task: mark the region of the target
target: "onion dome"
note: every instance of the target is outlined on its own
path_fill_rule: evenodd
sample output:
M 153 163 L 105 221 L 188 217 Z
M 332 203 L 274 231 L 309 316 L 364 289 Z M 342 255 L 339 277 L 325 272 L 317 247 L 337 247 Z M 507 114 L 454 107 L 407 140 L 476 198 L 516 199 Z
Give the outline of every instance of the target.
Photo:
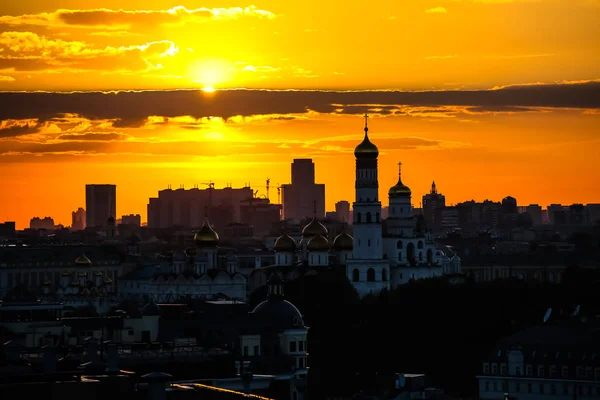
M 398 177 L 398 181 L 395 185 L 390 188 L 388 192 L 388 196 L 391 198 L 404 197 L 410 197 L 411 195 L 411 189 L 407 186 L 402 183 L 401 176 L 401 167 L 402 163 L 398 163 L 399 168 Z
M 294 239 L 286 233 L 285 233 L 277 239 L 275 243 L 274 248 L 275 252 L 295 252 L 297 247 L 297 245 Z
M 196 233 L 194 237 L 194 241 L 198 247 L 208 248 L 213 247 L 217 247 L 219 241 L 219 237 L 216 231 L 214 231 L 206 217 L 203 225 L 200 230 Z
M 313 237 L 319 235 L 323 236 L 327 236 L 328 232 L 327 228 L 314 217 L 312 221 L 307 225 L 303 228 L 302 233 L 303 238 L 308 238 Z
M 97 288 L 96 287 L 92 287 L 90 291 L 90 294 L 95 297 L 99 295 L 99 292 Z
M 91 260 L 88 258 L 83 254 L 82 255 L 78 257 L 75 261 L 75 265 L 80 267 L 91 266 L 92 264 Z
M 103 281 L 103 284 L 112 284 L 112 280 L 110 279 L 106 273 L 105 273 Z
M 354 154 L 357 159 L 376 159 L 379 155 L 377 146 L 370 141 L 368 135 L 368 128 L 367 121 L 368 115 L 365 115 L 365 126 L 364 130 L 365 134 L 363 141 L 355 148 Z
M 310 252 L 319 252 L 328 251 L 330 246 L 328 241 L 325 237 L 321 235 L 318 235 L 313 237 L 308 241 L 307 246 L 307 250 Z
M 343 232 L 337 236 L 336 237 L 333 242 L 333 249 L 336 251 L 346 251 L 353 250 L 353 237 L 345 232 Z
M 107 221 L 108 225 L 114 225 L 115 223 L 116 222 L 114 217 L 113 216 L 109 216 L 108 220 Z
M 84 296 L 89 296 L 90 294 L 90 290 L 88 288 L 84 288 L 81 293 Z

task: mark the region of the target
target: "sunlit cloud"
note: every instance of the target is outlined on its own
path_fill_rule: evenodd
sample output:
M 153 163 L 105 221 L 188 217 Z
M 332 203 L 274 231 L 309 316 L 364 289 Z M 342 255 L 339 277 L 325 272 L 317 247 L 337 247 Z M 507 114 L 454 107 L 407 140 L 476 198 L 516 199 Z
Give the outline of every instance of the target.
M 179 51 L 178 47 L 172 42 L 167 40 L 150 42 L 140 45 L 113 47 L 96 47 L 81 41 L 69 41 L 58 39 L 50 39 L 45 36 L 30 32 L 0 32 L 0 44 L 6 51 L 0 54 L 0 69 L 22 72 L 57 70 L 96 70 L 116 72 L 124 71 L 145 71 L 160 68 L 159 59 L 175 56 Z
M 3 82 L 11 82 L 15 81 L 15 78 L 11 76 L 4 75 L 0 75 L 0 81 Z
M 177 6 L 166 10 L 118 10 L 102 9 L 76 10 L 60 9 L 51 13 L 43 13 L 12 16 L 0 16 L 0 24 L 15 25 L 41 25 L 57 27 L 64 26 L 90 27 L 95 28 L 101 27 L 111 30 L 125 30 L 135 25 L 154 26 L 180 24 L 194 22 L 203 22 L 213 20 L 228 20 L 249 17 L 273 19 L 277 16 L 270 11 L 259 9 L 254 6 L 222 8 L 204 8 L 188 9 L 183 6 Z
M 443 7 L 438 6 L 438 7 L 428 9 L 424 12 L 429 13 L 445 13 L 448 11 Z

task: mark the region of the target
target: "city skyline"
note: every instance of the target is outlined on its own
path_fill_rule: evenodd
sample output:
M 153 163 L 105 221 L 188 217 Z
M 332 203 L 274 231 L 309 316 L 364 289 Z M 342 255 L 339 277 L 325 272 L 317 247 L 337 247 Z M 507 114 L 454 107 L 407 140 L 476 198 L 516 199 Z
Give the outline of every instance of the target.
M 313 158 L 318 181 L 326 184 L 326 208 L 333 211 L 336 200 L 353 200 L 354 146 L 362 139 L 362 113 L 370 113 L 370 136 L 380 149 L 380 198 L 396 180 L 398 161 L 404 163 L 403 180 L 412 188 L 416 207 L 434 179 L 449 204 L 469 200 L 500 199 L 511 194 L 521 204 L 600 203 L 600 188 L 594 184 L 599 173 L 600 67 L 598 60 L 600 29 L 593 17 L 600 11 L 599 2 L 445 0 L 414 2 L 379 1 L 368 7 L 307 2 L 302 9 L 270 0 L 257 3 L 130 1 L 124 11 L 116 0 L 81 2 L 47 1 L 3 4 L 0 8 L 0 174 L 2 219 L 15 220 L 22 229 L 32 217 L 51 215 L 57 223 L 69 225 L 71 212 L 85 204 L 85 183 L 110 183 L 118 185 L 118 214 L 140 213 L 145 221 L 147 201 L 160 189 L 214 182 L 217 187 L 241 187 L 248 182 L 263 195 L 267 177 L 273 186 L 290 183 L 289 166 L 293 158 Z

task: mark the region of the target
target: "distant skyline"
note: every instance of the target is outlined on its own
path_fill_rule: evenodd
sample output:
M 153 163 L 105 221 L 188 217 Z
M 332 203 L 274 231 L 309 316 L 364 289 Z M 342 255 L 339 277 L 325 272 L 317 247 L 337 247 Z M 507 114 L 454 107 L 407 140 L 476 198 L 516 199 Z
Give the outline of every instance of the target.
M 593 0 L 474 0 L 404 1 L 380 0 L 366 4 L 306 1 L 303 7 L 275 0 L 250 3 L 212 1 L 130 0 L 50 0 L 5 2 L 0 7 L 0 219 L 15 220 L 21 229 L 35 216 L 52 216 L 57 223 L 70 225 L 70 213 L 85 204 L 85 183 L 112 183 L 117 185 L 117 216 L 139 212 L 145 221 L 147 200 L 162 189 L 213 181 L 217 188 L 230 184 L 239 188 L 248 182 L 263 195 L 266 178 L 271 180 L 271 200 L 277 201 L 276 184 L 289 183 L 292 158 L 314 158 L 317 181 L 326 183 L 326 208 L 332 211 L 337 200 L 354 201 L 354 147 L 362 138 L 362 114 L 369 111 L 372 141 L 380 148 L 380 198 L 387 199 L 387 189 L 397 181 L 397 161 L 403 162 L 403 181 L 412 188 L 416 207 L 434 179 L 449 204 L 469 200 L 499 199 L 512 194 L 520 204 L 600 203 L 600 188 L 596 183 L 600 174 L 600 27 L 597 23 L 600 2 Z M 153 89 L 145 92 L 118 92 L 123 89 Z M 17 91 L 46 91 L 24 94 L 6 93 Z M 71 93 L 92 90 L 111 93 Z

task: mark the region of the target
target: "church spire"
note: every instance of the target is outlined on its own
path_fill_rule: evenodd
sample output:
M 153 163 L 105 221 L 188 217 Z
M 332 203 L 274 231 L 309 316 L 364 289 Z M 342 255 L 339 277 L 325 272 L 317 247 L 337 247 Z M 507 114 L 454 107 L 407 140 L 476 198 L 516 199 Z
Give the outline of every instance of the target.
M 365 128 L 364 126 L 365 137 L 368 138 L 368 120 L 369 116 L 366 112 L 364 115 L 365 121 Z
M 431 190 L 431 194 L 437 194 L 437 191 L 435 181 L 432 182 Z

